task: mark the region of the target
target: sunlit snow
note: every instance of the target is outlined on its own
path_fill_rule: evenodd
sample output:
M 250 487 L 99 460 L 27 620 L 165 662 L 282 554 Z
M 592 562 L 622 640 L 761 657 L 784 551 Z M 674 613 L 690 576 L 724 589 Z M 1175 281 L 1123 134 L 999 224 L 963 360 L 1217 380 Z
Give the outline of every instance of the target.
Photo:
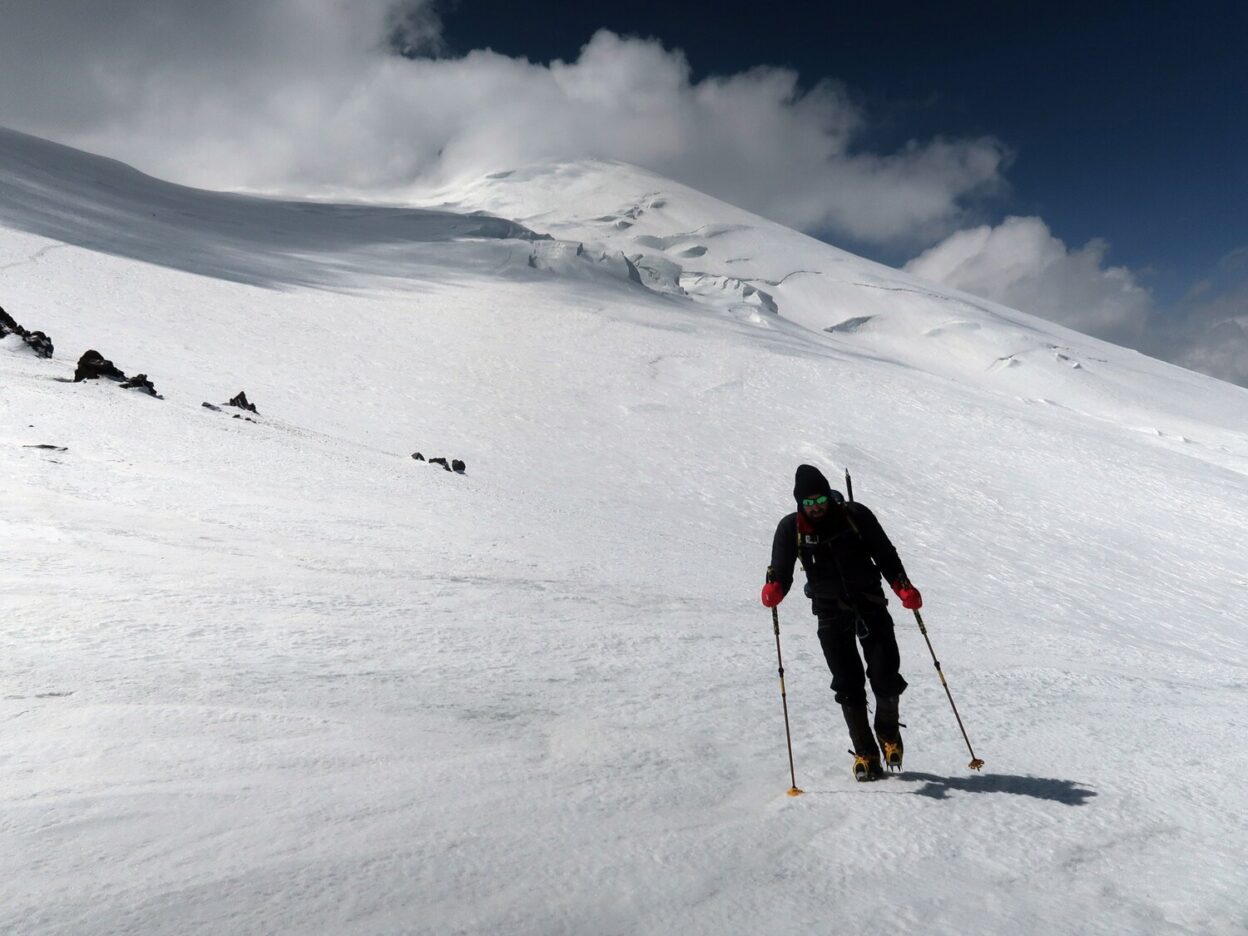
M 1248 722 L 1248 392 L 861 259 L 638 169 L 600 161 L 523 167 L 438 192 L 409 193 L 416 209 L 286 202 L 172 187 L 108 161 L 0 130 L 0 307 L 55 341 L 55 358 L 37 359 L 15 335 L 0 340 L 0 632 L 5 663 L 0 756 L 0 931 L 7 933 L 682 934 L 1242 933 L 1248 925 L 1244 735 Z M 976 774 L 918 629 L 894 601 L 905 675 L 906 772 L 876 784 L 856 785 L 809 607 L 796 591 L 779 607 L 799 797 L 791 798 L 771 616 L 757 601 L 777 519 L 792 509 L 792 472 L 801 461 L 853 475 L 855 495 L 878 514 L 925 599 L 924 618 L 977 754 L 987 765 Z M 164 400 L 71 376 L 87 348 L 151 379 Z M 242 390 L 258 408 L 254 423 L 212 410 Z M 410 458 L 414 452 L 466 461 L 462 476 Z

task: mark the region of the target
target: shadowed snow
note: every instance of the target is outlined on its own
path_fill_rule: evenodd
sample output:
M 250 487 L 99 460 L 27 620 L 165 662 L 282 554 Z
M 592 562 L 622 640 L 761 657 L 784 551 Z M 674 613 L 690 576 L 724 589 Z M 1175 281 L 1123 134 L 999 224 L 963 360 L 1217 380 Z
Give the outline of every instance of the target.
M 294 201 L 204 191 L 158 181 L 120 163 L 0 128 L 0 223 L 72 245 L 232 281 L 270 287 L 336 285 L 347 272 L 384 273 L 407 259 L 428 265 L 427 252 L 418 250 L 409 259 L 392 252 L 369 255 L 369 248 L 394 248 L 462 240 L 533 240 L 537 236 L 521 225 L 482 213 Z

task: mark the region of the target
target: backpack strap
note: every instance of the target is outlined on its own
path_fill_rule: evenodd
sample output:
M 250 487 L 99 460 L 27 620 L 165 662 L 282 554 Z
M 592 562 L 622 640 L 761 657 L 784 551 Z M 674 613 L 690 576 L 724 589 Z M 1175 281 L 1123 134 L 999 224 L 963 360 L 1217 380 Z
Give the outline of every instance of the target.
M 809 577 L 814 560 L 813 555 L 808 558 L 804 538 L 806 534 L 813 533 L 814 528 L 799 509 L 796 515 L 796 543 L 798 557 L 803 570 Z
M 814 527 L 800 510 L 796 513 L 796 542 L 799 561 L 808 577 L 815 562 L 813 551 L 808 551 L 805 547 L 805 535 L 816 532 Z M 841 511 L 850 531 L 869 552 L 866 541 L 843 500 L 835 501 L 835 508 Z M 842 596 L 836 600 L 842 610 L 851 611 L 861 615 L 860 609 Z M 887 600 L 868 594 L 856 595 L 873 604 L 887 604 Z M 844 580 L 844 574 L 838 565 L 837 572 L 841 576 L 843 588 L 848 596 L 848 588 Z
M 805 572 L 809 572 L 809 565 L 814 563 L 813 555 L 808 563 L 804 548 L 805 542 L 804 536 L 815 532 L 815 528 L 800 510 L 796 514 L 796 542 L 799 559 Z M 857 524 L 843 501 L 836 501 L 834 509 L 839 509 L 850 530 L 865 546 L 866 543 Z

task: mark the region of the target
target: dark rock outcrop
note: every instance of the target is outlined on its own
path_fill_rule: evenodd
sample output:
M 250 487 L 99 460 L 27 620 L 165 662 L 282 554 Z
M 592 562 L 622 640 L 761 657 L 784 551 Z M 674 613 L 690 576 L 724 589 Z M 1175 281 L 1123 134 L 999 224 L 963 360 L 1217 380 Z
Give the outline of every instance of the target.
M 53 344 L 49 337 L 42 331 L 30 331 L 19 325 L 4 309 L 0 307 L 0 339 L 9 334 L 17 334 L 40 358 L 51 358 L 53 354 Z
M 436 457 L 428 460 L 429 464 L 437 464 L 442 466 L 446 471 L 451 471 L 450 465 L 448 463 L 446 458 L 442 457 Z
M 74 382 L 103 377 L 118 381 L 126 381 L 126 375 L 109 360 L 104 358 L 98 351 L 91 349 L 84 353 L 79 360 L 75 371 Z
M 421 461 L 425 461 L 425 456 L 420 452 L 414 452 L 411 456 L 413 460 Z
M 240 391 L 237 395 L 230 400 L 227 405 L 237 407 L 249 411 L 258 415 L 257 407 L 248 401 L 246 396 L 245 391 Z
M 163 399 L 144 373 L 129 377 L 109 360 L 105 358 L 97 351 L 91 349 L 84 353 L 77 364 L 74 377 L 74 383 L 92 379 L 105 378 L 119 382 L 121 388 L 138 390 L 157 398 Z
M 43 331 L 34 331 L 26 333 L 22 336 L 27 345 L 31 348 L 38 357 L 45 358 L 49 358 L 53 357 L 54 348 L 51 340 Z
M 452 471 L 462 474 L 466 471 L 466 465 L 462 460 L 456 459 L 452 459 L 451 466 Z

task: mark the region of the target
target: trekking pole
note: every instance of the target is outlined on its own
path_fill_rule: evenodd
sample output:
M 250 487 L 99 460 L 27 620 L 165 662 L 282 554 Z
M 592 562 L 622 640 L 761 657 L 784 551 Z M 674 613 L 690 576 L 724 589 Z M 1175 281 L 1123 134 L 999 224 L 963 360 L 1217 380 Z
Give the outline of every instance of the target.
M 968 767 L 978 771 L 984 766 L 984 761 L 976 757 L 953 699 L 940 663 L 935 654 L 919 610 L 914 610 L 915 618 L 930 652 L 937 672 L 939 676 L 962 734 L 972 758 Z
M 962 734 L 972 758 L 968 767 L 975 770 L 980 770 L 984 765 L 984 761 L 976 757 L 953 699 L 940 663 L 935 654 L 922 618 L 918 610 L 913 611 L 921 633 L 927 645 L 933 660 L 935 668 L 939 676 Z M 848 501 L 853 502 L 852 480 L 848 468 L 845 472 L 846 491 Z
M 780 634 L 777 608 L 772 606 L 772 613 L 778 659 L 780 683 L 784 715 L 786 735 L 791 776 L 791 788 L 786 792 L 790 796 L 797 796 L 804 792 L 796 787 L 795 775 L 789 723 L 787 708 L 787 699 L 784 680 L 784 671 L 780 646 Z

